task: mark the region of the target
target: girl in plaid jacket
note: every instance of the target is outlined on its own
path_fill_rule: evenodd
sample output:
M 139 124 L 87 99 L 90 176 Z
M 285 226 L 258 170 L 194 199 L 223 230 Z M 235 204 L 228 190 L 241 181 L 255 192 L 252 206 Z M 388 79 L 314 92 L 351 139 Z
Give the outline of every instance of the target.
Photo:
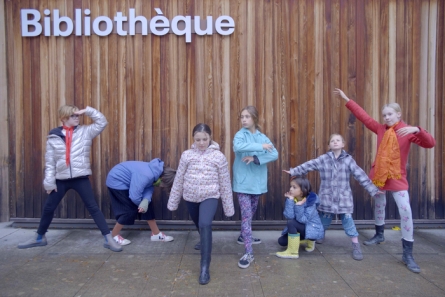
M 343 137 L 338 134 L 331 134 L 329 142 L 329 147 L 330 151 L 317 158 L 304 163 L 285 172 L 293 176 L 298 175 L 305 175 L 311 171 L 319 171 L 321 181 L 319 193 L 320 204 L 318 208 L 321 220 L 325 230 L 330 226 L 333 216 L 338 215 L 342 221 L 343 227 L 347 236 L 351 238 L 353 250 L 352 255 L 353 259 L 361 261 L 363 257 L 358 240 L 358 234 L 352 217 L 353 209 L 353 200 L 352 191 L 350 185 L 350 177 L 351 175 L 373 196 L 380 192 L 366 174 L 356 163 L 352 156 L 346 153 L 343 149 L 345 145 Z

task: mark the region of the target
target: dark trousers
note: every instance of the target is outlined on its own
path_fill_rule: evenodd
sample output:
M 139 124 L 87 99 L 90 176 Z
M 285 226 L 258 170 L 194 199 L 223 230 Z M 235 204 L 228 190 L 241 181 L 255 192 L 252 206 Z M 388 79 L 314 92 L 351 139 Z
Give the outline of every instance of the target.
M 186 201 L 186 204 L 191 218 L 195 225 L 199 229 L 201 227 L 211 226 L 213 219 L 215 215 L 218 204 L 218 199 L 213 198 L 209 198 L 199 203 L 197 203 Z
M 300 233 L 300 239 L 302 240 L 306 239 L 305 234 L 305 224 L 303 224 L 294 219 L 287 221 L 288 234 L 294 234 Z M 278 241 L 279 245 L 283 246 L 287 246 L 288 244 L 288 236 L 287 234 L 282 236 L 278 239 Z
M 108 235 L 110 231 L 106 222 L 103 214 L 99 208 L 94 198 L 93 190 L 89 178 L 85 177 L 77 178 L 65 180 L 56 180 L 57 191 L 52 191 L 49 195 L 45 203 L 45 204 L 37 233 L 43 235 L 46 233 L 51 223 L 54 216 L 54 212 L 67 191 L 71 189 L 75 190 L 80 196 L 91 216 L 103 235 Z

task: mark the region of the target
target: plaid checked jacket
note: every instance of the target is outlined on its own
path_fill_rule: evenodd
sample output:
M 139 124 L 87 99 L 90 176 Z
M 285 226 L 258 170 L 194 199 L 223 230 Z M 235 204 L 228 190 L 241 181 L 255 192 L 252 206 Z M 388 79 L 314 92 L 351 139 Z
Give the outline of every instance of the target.
M 334 153 L 330 151 L 322 155 L 315 159 L 306 162 L 290 170 L 291 175 L 305 175 L 311 171 L 319 171 L 321 182 L 319 192 L 320 204 L 317 210 L 329 213 L 340 214 L 353 213 L 353 200 L 352 191 L 350 185 L 350 178 L 351 174 L 373 197 L 378 192 L 378 188 L 374 185 L 365 172 L 358 166 L 353 158 L 343 150 L 339 157 L 335 158 Z

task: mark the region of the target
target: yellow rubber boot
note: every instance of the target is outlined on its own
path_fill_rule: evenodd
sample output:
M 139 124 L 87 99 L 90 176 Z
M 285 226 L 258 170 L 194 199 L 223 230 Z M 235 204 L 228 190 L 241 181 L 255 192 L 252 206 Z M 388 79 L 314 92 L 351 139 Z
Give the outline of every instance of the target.
M 308 252 L 310 252 L 314 251 L 315 247 L 315 241 L 310 240 L 306 240 L 306 246 L 305 250 Z
M 277 257 L 291 259 L 295 259 L 299 258 L 299 253 L 298 255 L 300 243 L 300 234 L 298 233 L 296 234 L 288 234 L 288 246 L 286 251 L 281 252 L 277 252 L 276 255 Z

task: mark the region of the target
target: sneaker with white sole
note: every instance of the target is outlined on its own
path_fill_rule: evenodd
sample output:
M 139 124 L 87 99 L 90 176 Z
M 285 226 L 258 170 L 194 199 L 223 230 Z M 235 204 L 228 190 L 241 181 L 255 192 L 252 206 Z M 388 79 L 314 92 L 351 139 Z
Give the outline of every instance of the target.
M 252 237 L 252 244 L 259 244 L 261 243 L 261 239 Z M 240 244 L 244 244 L 244 240 L 242 236 L 240 235 L 237 240 L 237 243 Z
M 113 238 L 119 245 L 123 246 L 127 245 L 131 243 L 131 241 L 127 239 L 125 239 L 119 234 L 113 237 Z
M 166 235 L 162 232 L 158 233 L 160 234 L 155 235 L 152 233 L 151 237 L 151 241 L 158 241 L 169 242 L 174 240 L 175 239 L 171 236 Z
M 254 260 L 254 256 L 251 254 L 249 254 L 247 253 L 242 256 L 244 257 L 241 257 L 238 263 L 238 265 L 239 267 L 245 269 L 243 268 L 248 268 L 250 265 Z

